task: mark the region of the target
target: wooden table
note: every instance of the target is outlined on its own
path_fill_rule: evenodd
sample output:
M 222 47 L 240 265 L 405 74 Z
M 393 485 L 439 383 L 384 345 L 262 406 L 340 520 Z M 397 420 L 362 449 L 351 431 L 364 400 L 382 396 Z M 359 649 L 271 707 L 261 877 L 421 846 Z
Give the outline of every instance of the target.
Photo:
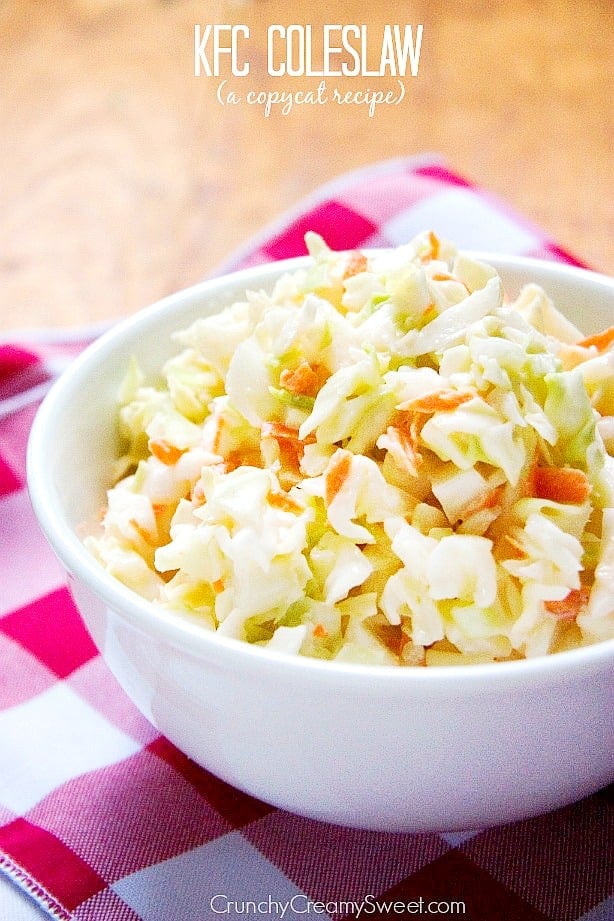
M 427 151 L 442 153 L 449 166 L 489 188 L 587 262 L 614 274 L 612 83 L 613 18 L 608 0 L 517 0 L 513 3 L 478 0 L 416 0 L 412 3 L 345 0 L 334 5 L 268 0 L 205 3 L 182 0 L 3 0 L 0 13 L 0 328 L 83 324 L 118 317 L 206 275 L 252 234 L 323 182 L 346 170 L 384 158 Z M 407 97 L 400 106 L 380 106 L 372 118 L 357 106 L 298 105 L 285 115 L 276 108 L 267 119 L 259 105 L 221 105 L 216 97 L 221 79 L 194 76 L 194 24 L 246 24 L 250 30 L 249 45 L 241 46 L 251 67 L 248 77 L 231 77 L 227 86 L 241 89 L 313 89 L 317 77 L 274 78 L 267 73 L 267 29 L 272 24 L 311 24 L 321 44 L 323 23 L 365 23 L 376 38 L 387 23 L 424 24 L 418 77 L 406 79 Z M 335 81 L 344 88 L 359 89 L 375 84 L 372 78 L 346 77 Z M 382 77 L 376 85 L 396 87 L 396 81 Z

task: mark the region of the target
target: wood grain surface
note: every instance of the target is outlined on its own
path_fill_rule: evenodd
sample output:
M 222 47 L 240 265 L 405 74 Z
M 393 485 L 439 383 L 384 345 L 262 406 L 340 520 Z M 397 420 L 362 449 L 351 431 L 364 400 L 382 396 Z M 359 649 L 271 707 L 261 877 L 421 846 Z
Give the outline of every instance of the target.
M 288 0 L 252 0 L 208 3 L 174 0 L 3 0 L 0 11 L 0 328 L 77 325 L 120 317 L 205 276 L 254 233 L 323 182 L 344 171 L 384 158 L 430 151 L 441 153 L 451 167 L 487 187 L 595 268 L 614 274 L 613 77 L 614 19 L 610 0 L 518 0 L 498 3 L 475 0 L 319 4 Z M 215 95 L 219 80 L 194 76 L 194 25 L 210 23 L 249 25 L 249 73 L 240 88 L 278 89 L 280 82 L 267 74 L 266 35 L 270 23 L 310 23 L 316 36 L 324 23 L 367 23 L 373 35 L 387 23 L 424 24 L 419 75 L 406 81 L 408 95 L 401 106 L 380 106 L 373 117 L 359 107 L 305 105 L 265 117 L 259 105 L 220 105 Z M 366 88 L 373 80 L 349 76 L 335 81 L 348 89 Z M 318 79 L 293 77 L 284 88 L 314 88 Z

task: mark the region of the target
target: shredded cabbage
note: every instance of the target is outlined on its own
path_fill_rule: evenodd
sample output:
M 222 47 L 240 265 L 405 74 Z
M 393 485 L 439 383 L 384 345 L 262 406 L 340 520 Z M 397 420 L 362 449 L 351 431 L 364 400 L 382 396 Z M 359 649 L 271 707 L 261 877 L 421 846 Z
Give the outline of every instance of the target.
M 504 661 L 551 653 L 614 637 L 614 462 L 606 450 L 614 447 L 614 332 L 585 338 L 537 285 L 528 284 L 511 303 L 495 270 L 427 232 L 400 248 L 377 252 L 333 252 L 318 235 L 308 233 L 311 265 L 279 278 L 272 292 L 247 292 L 245 298 L 175 334 L 178 350 L 162 367 L 162 384 L 148 383 L 132 358 L 119 392 L 118 427 L 122 448 L 100 527 L 86 538 L 87 547 L 112 575 L 157 605 L 220 634 L 285 653 L 345 662 L 410 667 Z

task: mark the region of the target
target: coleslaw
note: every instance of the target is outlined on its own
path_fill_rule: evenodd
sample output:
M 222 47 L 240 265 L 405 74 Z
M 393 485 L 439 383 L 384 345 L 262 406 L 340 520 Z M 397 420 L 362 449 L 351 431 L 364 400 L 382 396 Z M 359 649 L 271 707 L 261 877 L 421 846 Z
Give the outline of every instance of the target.
M 163 384 L 148 383 L 133 358 L 119 393 L 118 422 L 122 448 L 98 531 L 86 538 L 87 547 L 113 576 L 149 600 L 216 633 L 290 654 L 377 665 L 428 666 L 503 661 L 557 652 L 613 637 L 614 510 L 612 506 L 614 425 L 614 328 L 587 338 L 564 317 L 541 288 L 530 283 L 509 303 L 496 270 L 426 231 L 404 247 L 374 252 L 334 252 L 313 232 L 306 235 L 311 264 L 280 277 L 272 292 L 248 291 L 243 299 L 175 334 L 179 350 L 163 367 Z

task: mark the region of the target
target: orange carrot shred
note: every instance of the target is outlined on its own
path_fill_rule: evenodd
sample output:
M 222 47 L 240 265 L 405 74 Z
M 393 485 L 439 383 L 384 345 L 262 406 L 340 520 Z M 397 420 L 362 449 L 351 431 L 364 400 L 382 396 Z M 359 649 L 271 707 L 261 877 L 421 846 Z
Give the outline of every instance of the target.
M 273 438 L 277 443 L 281 462 L 283 467 L 288 470 L 298 472 L 304 449 L 304 443 L 315 441 L 315 437 L 307 437 L 304 442 L 299 439 L 297 430 L 280 423 L 272 422 L 266 422 L 262 425 L 261 432 L 263 438 Z
M 285 369 L 281 372 L 280 379 L 280 385 L 286 390 L 291 393 L 312 397 L 316 396 L 323 382 L 323 377 L 321 372 L 321 368 L 315 368 L 304 360 L 295 370 Z
M 407 410 L 422 413 L 432 413 L 440 411 L 451 411 L 475 397 L 474 391 L 461 391 L 450 389 L 445 389 L 419 397 L 401 404 L 397 408 L 400 410 Z
M 245 466 L 262 467 L 262 461 L 261 453 L 259 448 L 245 448 L 228 452 L 224 459 L 224 464 L 225 472 L 229 472 L 234 470 L 241 466 Z
M 148 446 L 151 453 L 165 465 L 174 465 L 179 459 L 184 452 L 169 443 L 163 439 L 150 440 Z
M 129 523 L 132 527 L 138 534 L 143 541 L 148 544 L 154 544 L 154 536 L 147 530 L 135 519 L 131 518 L 129 521 Z
M 576 343 L 577 346 L 588 348 L 595 346 L 598 350 L 600 352 L 606 351 L 614 342 L 614 326 L 611 326 L 595 334 L 588 336 Z
M 568 621 L 574 620 L 588 602 L 589 596 L 589 591 L 585 586 L 578 589 L 572 589 L 564 599 L 544 601 L 544 605 L 547 611 L 561 620 Z
M 349 451 L 339 449 L 333 456 L 324 474 L 325 486 L 325 501 L 327 506 L 330 505 L 343 486 L 349 474 L 351 465 L 352 455 Z
M 314 442 L 316 436 L 309 436 L 303 440 L 299 439 L 298 430 L 277 422 L 264 422 L 261 429 L 262 437 L 271 437 L 277 439 L 293 441 L 300 444 Z
M 437 259 L 439 255 L 440 247 L 440 242 L 437 236 L 432 232 L 434 231 L 429 231 L 428 236 L 431 247 L 431 251 L 430 255 L 432 259 Z
M 324 626 L 320 622 L 313 628 L 313 635 L 318 638 L 323 638 L 327 636 L 328 632 Z
M 582 471 L 575 468 L 565 467 L 561 468 L 551 467 L 538 467 L 534 469 L 532 479 L 532 495 L 539 498 L 562 503 L 573 504 L 581 504 L 590 496 L 591 487 L 587 475 Z
M 462 511 L 462 518 L 465 520 L 473 515 L 482 511 L 495 508 L 501 501 L 505 489 L 504 485 L 499 485 L 486 492 L 476 500 L 464 507 Z
M 414 476 L 418 476 L 418 467 L 423 463 L 423 457 L 416 445 L 416 439 L 412 430 L 404 430 L 395 426 L 388 426 L 382 446 L 388 451 L 399 466 L 407 469 L 410 474 Z
M 271 491 L 268 496 L 268 502 L 273 508 L 277 508 L 283 511 L 293 512 L 299 512 L 303 510 L 297 501 L 294 500 L 284 492 Z

